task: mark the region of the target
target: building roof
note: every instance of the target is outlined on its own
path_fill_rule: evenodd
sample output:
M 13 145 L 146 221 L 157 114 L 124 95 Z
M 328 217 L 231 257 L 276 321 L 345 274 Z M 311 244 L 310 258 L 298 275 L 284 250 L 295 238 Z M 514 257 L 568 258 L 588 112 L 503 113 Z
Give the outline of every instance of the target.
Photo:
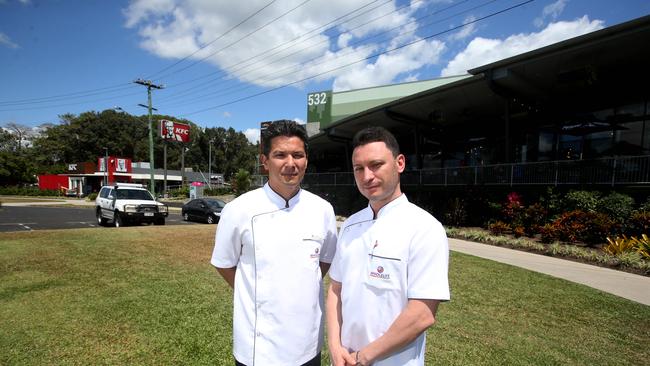
M 331 145 L 331 141 L 343 141 L 351 139 L 355 132 L 369 125 L 380 125 L 392 130 L 407 129 L 411 132 L 416 125 L 428 127 L 424 133 L 435 133 L 436 128 L 446 128 L 466 122 L 479 120 L 487 126 L 500 121 L 507 102 L 514 107 L 514 113 L 536 113 L 552 115 L 567 108 L 587 110 L 595 106 L 608 104 L 614 106 L 621 100 L 628 100 L 632 96 L 645 95 L 650 77 L 645 69 L 650 55 L 650 15 L 637 19 L 469 70 L 472 76 L 377 106 L 349 116 L 335 122 L 309 140 L 312 147 Z

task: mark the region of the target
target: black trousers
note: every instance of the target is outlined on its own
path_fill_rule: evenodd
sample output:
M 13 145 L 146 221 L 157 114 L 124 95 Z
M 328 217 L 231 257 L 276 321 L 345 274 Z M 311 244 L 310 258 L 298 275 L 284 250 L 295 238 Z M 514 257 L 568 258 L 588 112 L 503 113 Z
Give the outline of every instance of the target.
M 314 358 L 307 362 L 299 366 L 320 366 L 321 362 L 321 353 L 319 352 Z M 235 365 L 238 366 L 246 366 L 245 364 L 238 362 L 235 358 Z

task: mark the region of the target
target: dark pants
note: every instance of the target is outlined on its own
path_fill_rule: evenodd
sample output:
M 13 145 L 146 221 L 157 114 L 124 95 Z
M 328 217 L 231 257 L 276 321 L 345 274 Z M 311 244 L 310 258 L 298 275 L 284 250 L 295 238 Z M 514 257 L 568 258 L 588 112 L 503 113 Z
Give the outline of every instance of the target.
M 319 352 L 314 358 L 307 362 L 299 366 L 320 366 L 321 362 L 321 353 Z M 246 365 L 239 362 L 235 359 L 235 365 L 238 366 L 246 366 Z

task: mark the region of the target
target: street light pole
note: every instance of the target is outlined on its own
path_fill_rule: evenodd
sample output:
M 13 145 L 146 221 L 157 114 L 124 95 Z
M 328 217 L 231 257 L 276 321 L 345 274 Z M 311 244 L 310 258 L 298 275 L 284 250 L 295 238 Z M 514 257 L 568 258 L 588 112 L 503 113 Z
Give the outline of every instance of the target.
M 155 85 L 149 80 L 136 79 L 134 83 L 146 86 L 148 95 L 148 120 L 149 142 L 149 148 L 150 170 L 150 190 L 151 194 L 155 197 L 154 163 L 153 135 L 152 120 L 152 103 L 151 90 L 152 88 L 159 89 L 165 88 L 163 85 Z

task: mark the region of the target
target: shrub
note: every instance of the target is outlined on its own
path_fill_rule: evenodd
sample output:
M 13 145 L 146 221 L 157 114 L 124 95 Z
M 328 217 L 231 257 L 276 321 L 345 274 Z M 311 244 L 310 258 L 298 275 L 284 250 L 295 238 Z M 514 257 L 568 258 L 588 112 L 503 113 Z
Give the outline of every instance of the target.
M 637 268 L 640 266 L 643 261 L 640 254 L 634 251 L 626 252 L 620 253 L 615 257 L 619 260 L 619 264 L 624 267 Z
M 566 194 L 564 201 L 564 206 L 566 211 L 571 211 L 580 210 L 586 212 L 597 212 L 600 202 L 600 193 L 593 191 L 571 191 Z
M 548 215 L 548 211 L 539 203 L 535 203 L 535 204 L 528 206 L 523 213 L 522 224 L 525 231 L 526 235 L 531 237 L 540 232 L 541 228 L 543 227 L 547 220 Z
M 500 235 L 510 233 L 511 229 L 510 225 L 502 221 L 497 221 L 488 225 L 488 230 L 494 235 Z
M 525 235 L 525 231 L 524 227 L 520 226 L 516 226 L 512 231 L 512 232 L 515 237 L 515 238 L 519 238 Z
M 464 200 L 458 197 L 456 197 L 449 200 L 447 206 L 444 216 L 444 220 L 447 225 L 460 226 L 464 224 L 467 218 L 466 204 Z
M 617 223 L 622 224 L 626 222 L 632 212 L 634 203 L 633 198 L 627 195 L 615 192 L 613 192 L 601 199 L 598 205 L 598 210 L 606 214 Z
M 540 203 L 546 210 L 548 215 L 554 216 L 560 214 L 563 208 L 563 201 L 560 194 L 556 192 L 556 190 L 552 187 L 548 187 L 545 194 L 540 197 Z
M 57 190 L 42 190 L 37 187 L 31 187 L 9 186 L 0 187 L 0 195 L 7 195 L 30 196 L 61 196 L 61 191 Z
M 204 191 L 205 195 L 214 196 L 223 195 L 232 193 L 232 189 L 229 187 L 224 187 L 216 188 L 217 187 L 210 189 L 205 189 Z
M 550 243 L 554 241 L 559 236 L 557 226 L 549 223 L 541 227 L 539 230 L 541 236 L 540 240 L 544 243 Z
M 640 205 L 639 210 L 640 211 L 645 211 L 650 212 L 650 197 L 647 197 L 646 201 Z
M 93 192 L 87 195 L 86 200 L 91 201 L 95 201 L 96 198 L 98 194 L 97 192 Z
M 589 245 L 597 244 L 603 242 L 606 237 L 610 235 L 614 224 L 611 219 L 604 214 L 596 212 L 587 212 L 579 210 L 575 210 L 563 214 L 552 223 L 556 231 L 554 234 L 556 235 L 555 239 L 572 242 L 583 242 Z
M 626 231 L 631 235 L 640 235 L 646 233 L 650 233 L 650 211 L 636 211 L 631 214 L 629 219 L 627 225 Z

